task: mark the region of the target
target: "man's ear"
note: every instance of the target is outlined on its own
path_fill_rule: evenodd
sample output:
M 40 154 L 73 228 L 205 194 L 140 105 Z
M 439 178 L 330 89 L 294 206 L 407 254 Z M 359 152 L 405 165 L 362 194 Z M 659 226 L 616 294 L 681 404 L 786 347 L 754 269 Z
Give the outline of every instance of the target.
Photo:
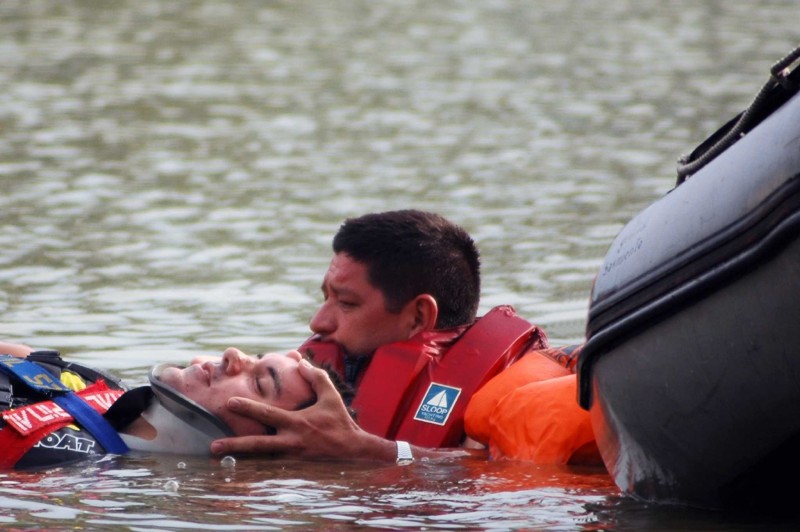
M 428 294 L 422 294 L 415 297 L 409 304 L 411 307 L 412 326 L 410 330 L 409 337 L 410 338 L 422 331 L 426 331 L 435 329 L 438 316 L 438 306 L 434 297 Z

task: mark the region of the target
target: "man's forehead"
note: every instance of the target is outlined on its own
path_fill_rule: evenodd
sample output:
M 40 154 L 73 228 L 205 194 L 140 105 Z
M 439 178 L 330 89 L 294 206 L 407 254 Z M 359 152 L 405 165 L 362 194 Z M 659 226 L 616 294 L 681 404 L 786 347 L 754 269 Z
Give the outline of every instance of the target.
M 353 259 L 348 255 L 341 253 L 334 256 L 325 275 L 324 282 L 334 285 L 348 284 L 349 285 L 363 283 L 369 285 L 367 266 L 363 263 Z

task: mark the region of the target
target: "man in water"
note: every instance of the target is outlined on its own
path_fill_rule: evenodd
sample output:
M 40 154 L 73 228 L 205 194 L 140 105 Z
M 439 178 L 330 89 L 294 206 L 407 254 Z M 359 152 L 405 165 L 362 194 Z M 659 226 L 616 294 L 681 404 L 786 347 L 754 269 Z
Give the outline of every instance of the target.
M 309 323 L 315 336 L 299 349 L 320 364 L 333 367 L 357 391 L 353 405 L 359 424 L 352 419 L 324 370 L 304 367 L 299 373 L 308 380 L 318 399 L 315 405 L 298 413 L 237 397 L 227 402 L 231 409 L 277 429 L 277 434 L 220 439 L 212 444 L 212 453 L 261 453 L 311 459 L 366 459 L 409 463 L 416 458 L 442 455 L 440 448 L 454 448 L 464 443 L 463 414 L 470 397 L 485 382 L 528 351 L 548 346 L 543 331 L 519 318 L 510 307 L 497 308 L 476 321 L 480 289 L 479 252 L 465 230 L 436 214 L 412 210 L 371 214 L 346 220 L 333 239 L 333 257 L 321 285 L 324 302 Z
M 226 436 L 264 435 L 270 430 L 262 424 L 229 410 L 226 406 L 227 399 L 236 396 L 261 404 L 289 410 L 307 407 L 316 400 L 309 383 L 300 375 L 301 355 L 296 351 L 285 354 L 271 353 L 257 358 L 248 356 L 234 348 L 227 349 L 219 361 L 184 367 L 159 365 L 150 373 L 150 385 L 124 392 L 114 378 L 78 364 L 63 362 L 55 352 L 35 352 L 27 346 L 0 342 L 0 353 L 11 355 L 0 359 L 0 387 L 7 391 L 3 397 L 3 423 L 0 429 L 0 466 L 23 468 L 49 466 L 108 452 L 121 453 L 127 449 L 186 454 L 208 454 L 209 443 L 215 438 Z M 82 410 L 81 405 L 88 405 L 105 416 L 95 416 Z M 68 395 L 80 402 L 78 408 L 62 401 Z

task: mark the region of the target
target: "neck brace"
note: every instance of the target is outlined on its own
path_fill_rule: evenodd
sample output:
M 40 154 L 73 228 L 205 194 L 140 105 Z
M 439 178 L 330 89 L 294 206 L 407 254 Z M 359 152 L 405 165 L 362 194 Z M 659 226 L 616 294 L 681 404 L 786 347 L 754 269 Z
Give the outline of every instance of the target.
M 150 440 L 124 433 L 120 434 L 124 442 L 133 450 L 164 453 L 195 455 L 210 455 L 210 443 L 216 439 L 234 436 L 233 431 L 221 420 L 206 409 L 161 381 L 158 377 L 163 369 L 175 365 L 161 364 L 152 368 L 148 376 L 153 394 L 152 400 L 140 415 L 154 427 L 157 433 L 155 438 Z

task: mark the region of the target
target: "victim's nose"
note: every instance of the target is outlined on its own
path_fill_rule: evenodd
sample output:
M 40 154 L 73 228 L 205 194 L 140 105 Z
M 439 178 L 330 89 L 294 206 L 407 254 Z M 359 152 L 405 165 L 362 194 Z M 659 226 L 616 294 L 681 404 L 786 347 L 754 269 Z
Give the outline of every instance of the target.
M 239 373 L 243 370 L 247 360 L 247 356 L 243 352 L 236 348 L 230 347 L 225 350 L 222 357 L 222 362 L 223 370 L 226 375 L 235 375 Z

